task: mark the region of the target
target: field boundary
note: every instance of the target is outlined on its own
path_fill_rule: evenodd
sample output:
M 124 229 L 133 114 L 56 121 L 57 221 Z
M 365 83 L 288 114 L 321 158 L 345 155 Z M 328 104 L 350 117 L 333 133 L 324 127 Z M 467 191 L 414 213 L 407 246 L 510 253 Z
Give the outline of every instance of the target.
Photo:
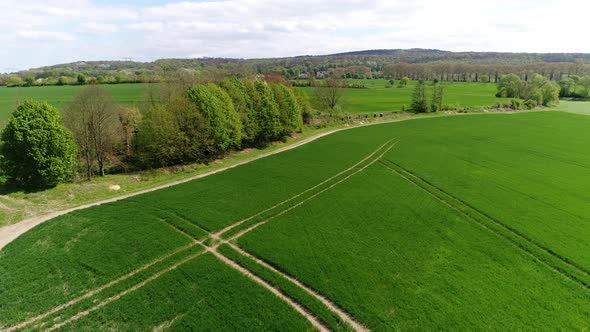
M 585 288 L 590 290 L 590 274 L 583 269 L 563 258 L 549 249 L 542 246 L 500 221 L 488 215 L 453 195 L 438 187 L 412 172 L 406 169 L 392 161 L 388 160 L 387 162 L 379 161 L 384 167 L 430 195 L 440 202 L 446 205 L 460 214 L 467 219 L 472 221 L 499 237 L 506 240 L 536 261 Z

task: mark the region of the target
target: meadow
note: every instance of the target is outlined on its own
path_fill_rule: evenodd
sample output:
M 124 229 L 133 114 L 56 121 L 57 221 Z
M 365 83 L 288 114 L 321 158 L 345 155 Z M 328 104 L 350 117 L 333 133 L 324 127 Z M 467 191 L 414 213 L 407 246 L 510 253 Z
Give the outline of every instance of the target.
M 248 330 L 391 330 L 586 329 L 590 327 L 590 245 L 585 239 L 590 237 L 588 156 L 590 117 L 562 112 L 545 111 L 516 114 L 477 114 L 404 121 L 340 131 L 297 148 L 194 181 L 120 201 L 70 213 L 36 227 L 0 251 L 0 329 L 125 330 L 173 329 Z

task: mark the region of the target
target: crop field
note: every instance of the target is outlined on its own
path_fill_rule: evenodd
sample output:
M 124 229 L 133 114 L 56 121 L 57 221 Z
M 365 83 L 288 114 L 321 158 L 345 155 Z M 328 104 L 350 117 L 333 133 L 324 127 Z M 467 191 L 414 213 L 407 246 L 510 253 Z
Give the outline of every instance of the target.
M 365 84 L 366 89 L 355 89 L 351 88 L 347 89 L 344 95 L 343 107 L 344 111 L 353 114 L 397 111 L 410 108 L 412 95 L 416 82 L 410 82 L 406 87 L 398 87 L 396 82 L 396 86 L 392 87 L 387 87 L 389 83 L 387 80 L 375 79 L 377 80 L 351 80 L 351 82 Z M 506 101 L 510 99 L 495 97 L 496 91 L 496 85 L 492 83 L 452 82 L 453 83 L 445 82 L 446 86 L 444 104 L 455 107 L 477 107 L 490 106 L 497 102 Z M 430 97 L 431 93 L 431 84 L 427 83 L 427 96 Z M 312 88 L 300 88 L 312 95 Z
M 513 114 L 483 114 L 432 118 L 368 126 L 337 132 L 302 146 L 201 179 L 124 200 L 66 214 L 38 226 L 0 251 L 0 330 L 94 331 L 99 330 L 275 330 L 287 331 L 324 330 L 582 330 L 590 328 L 590 191 L 590 154 L 590 116 L 548 111 Z

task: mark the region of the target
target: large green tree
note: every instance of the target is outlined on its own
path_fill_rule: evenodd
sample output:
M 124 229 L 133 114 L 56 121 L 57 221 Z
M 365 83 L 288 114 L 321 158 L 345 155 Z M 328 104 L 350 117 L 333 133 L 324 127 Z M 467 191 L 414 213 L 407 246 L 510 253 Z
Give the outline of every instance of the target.
M 61 117 L 58 110 L 46 103 L 41 103 L 29 100 L 18 106 L 2 133 L 2 144 L 0 148 L 0 165 L 4 173 L 14 182 L 25 187 L 50 187 L 66 180 L 71 176 L 75 165 L 76 147 L 72 135 L 61 123 Z

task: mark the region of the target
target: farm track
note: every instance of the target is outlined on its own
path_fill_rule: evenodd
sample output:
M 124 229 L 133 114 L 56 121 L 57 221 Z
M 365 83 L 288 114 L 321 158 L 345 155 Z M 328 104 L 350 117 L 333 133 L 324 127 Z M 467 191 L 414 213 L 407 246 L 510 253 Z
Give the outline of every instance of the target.
M 84 300 L 88 300 L 102 292 L 175 255 L 199 245 L 204 247 L 204 251 L 176 261 L 168 262 L 168 266 L 156 272 L 133 286 L 113 295 L 93 306 L 78 312 L 66 320 L 57 322 L 45 331 L 52 331 L 77 320 L 99 309 L 144 286 L 150 282 L 209 251 L 223 262 L 265 288 L 284 301 L 307 319 L 315 327 L 321 331 L 330 330 L 315 315 L 294 299 L 285 294 L 249 270 L 217 251 L 220 244 L 228 244 L 233 248 L 240 248 L 229 242 L 235 240 L 265 223 L 302 205 L 326 191 L 345 181 L 378 161 L 398 143 L 391 139 L 379 147 L 369 155 L 349 168 L 294 196 L 285 201 L 245 219 L 228 226 L 226 232 L 264 213 L 282 206 L 291 201 L 325 185 L 330 184 L 308 197 L 239 232 L 228 239 L 220 239 L 221 232 L 212 234 L 195 225 L 200 230 L 208 233 L 211 238 L 215 240 L 212 246 L 207 246 L 198 238 L 172 223 L 160 218 L 159 220 L 171 227 L 173 231 L 178 232 L 191 240 L 191 244 L 159 258 L 121 277 L 83 295 L 23 322 L 2 330 L 6 332 L 10 332 L 24 328 L 34 323 L 46 320 L 62 311 L 75 305 Z M 359 323 L 350 315 L 314 290 L 304 285 L 292 277 L 273 268 L 268 264 L 255 257 L 257 263 L 286 279 L 320 301 L 326 308 L 334 313 L 357 331 L 370 331 Z M 246 257 L 254 257 L 240 249 L 237 251 Z M 344 176 L 344 177 L 333 183 L 329 182 Z M 62 317 L 58 317 L 48 322 L 54 322 Z M 368 160 L 368 163 L 354 170 Z M 382 153 L 373 159 L 378 152 Z M 158 210 L 167 213 L 168 211 Z
M 436 186 L 425 179 L 390 160 L 380 161 L 383 166 L 415 186 L 429 194 L 442 203 L 499 237 L 504 239 L 536 261 L 572 281 L 587 289 L 590 289 L 590 274 L 588 271 L 567 259 L 557 254 L 550 249 L 543 246 L 502 222 L 474 207 L 457 197 Z

